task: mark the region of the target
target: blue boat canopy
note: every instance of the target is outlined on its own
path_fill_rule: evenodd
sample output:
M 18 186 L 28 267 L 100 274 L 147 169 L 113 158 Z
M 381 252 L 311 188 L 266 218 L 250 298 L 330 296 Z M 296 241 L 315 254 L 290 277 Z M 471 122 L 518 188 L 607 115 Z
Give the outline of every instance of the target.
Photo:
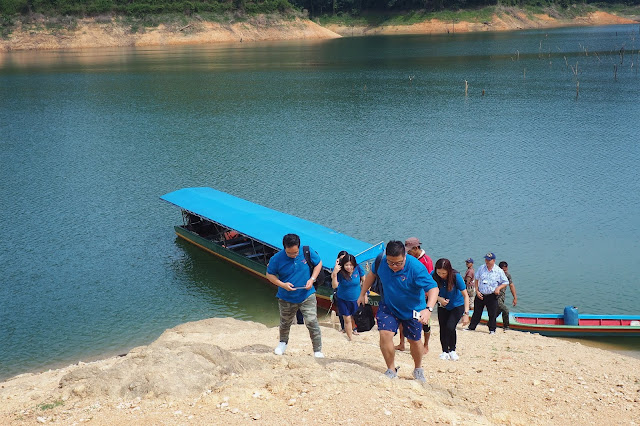
M 256 204 L 209 187 L 198 187 L 181 189 L 164 195 L 160 198 L 183 209 L 224 226 L 235 230 L 251 238 L 271 246 L 282 249 L 282 237 L 288 233 L 294 233 L 300 236 L 301 246 L 308 245 L 320 255 L 324 267 L 332 269 L 339 251 L 344 250 L 356 256 L 356 260 L 360 263 L 374 258 L 383 251 L 384 246 L 382 242 L 373 246 L 369 244 L 315 223 Z

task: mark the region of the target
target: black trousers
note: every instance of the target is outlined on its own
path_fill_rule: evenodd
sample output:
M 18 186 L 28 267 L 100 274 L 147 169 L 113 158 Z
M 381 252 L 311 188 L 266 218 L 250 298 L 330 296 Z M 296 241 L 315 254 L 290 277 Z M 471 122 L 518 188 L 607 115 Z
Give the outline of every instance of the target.
M 490 294 L 483 295 L 483 299 L 479 299 L 476 294 L 474 301 L 474 311 L 468 328 L 471 330 L 475 330 L 481 319 L 483 310 L 486 306 L 489 319 L 488 322 L 489 331 L 495 331 L 496 329 L 497 307 L 498 309 L 497 295 L 492 293 Z
M 439 307 L 437 312 L 438 314 L 438 320 L 440 327 L 440 340 L 442 348 L 442 351 L 448 353 L 456 350 L 457 337 L 456 332 L 456 326 L 460 320 L 464 312 L 464 305 L 462 305 L 449 310 L 444 307 Z

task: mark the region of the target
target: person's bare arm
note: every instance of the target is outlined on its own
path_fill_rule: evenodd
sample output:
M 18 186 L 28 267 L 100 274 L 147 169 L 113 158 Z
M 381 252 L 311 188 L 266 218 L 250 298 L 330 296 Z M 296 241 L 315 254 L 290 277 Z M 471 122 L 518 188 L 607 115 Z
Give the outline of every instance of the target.
M 369 272 L 365 277 L 361 287 L 361 292 L 357 302 L 358 305 L 362 305 L 367 302 L 365 300 L 366 298 L 366 294 L 374 283 L 376 276 L 373 272 Z

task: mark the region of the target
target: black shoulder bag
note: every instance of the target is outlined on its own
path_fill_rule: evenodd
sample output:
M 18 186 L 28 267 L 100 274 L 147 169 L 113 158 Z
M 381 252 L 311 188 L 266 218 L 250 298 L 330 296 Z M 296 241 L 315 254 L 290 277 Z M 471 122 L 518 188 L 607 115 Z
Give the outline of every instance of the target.
M 309 246 L 303 246 L 303 253 L 305 260 L 306 260 L 310 270 L 310 276 L 312 276 L 314 269 L 316 265 L 311 261 L 310 250 Z M 321 285 L 325 285 L 326 275 L 323 267 L 320 271 L 314 283 L 314 287 L 318 288 L 317 287 Z

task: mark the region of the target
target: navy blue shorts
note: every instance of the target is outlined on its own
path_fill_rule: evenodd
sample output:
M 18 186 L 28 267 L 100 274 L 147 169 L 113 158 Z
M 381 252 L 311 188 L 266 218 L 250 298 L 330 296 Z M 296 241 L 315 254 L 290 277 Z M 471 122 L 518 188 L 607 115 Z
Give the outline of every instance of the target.
M 338 308 L 340 315 L 345 316 L 353 316 L 358 308 L 357 301 L 346 301 L 336 296 L 336 304 Z
M 384 304 L 380 302 L 376 317 L 377 320 L 378 330 L 391 331 L 395 333 L 397 332 L 399 324 L 402 324 L 405 337 L 409 340 L 416 341 L 420 341 L 422 336 L 423 324 L 416 319 L 402 320 L 395 317 L 388 307 Z

